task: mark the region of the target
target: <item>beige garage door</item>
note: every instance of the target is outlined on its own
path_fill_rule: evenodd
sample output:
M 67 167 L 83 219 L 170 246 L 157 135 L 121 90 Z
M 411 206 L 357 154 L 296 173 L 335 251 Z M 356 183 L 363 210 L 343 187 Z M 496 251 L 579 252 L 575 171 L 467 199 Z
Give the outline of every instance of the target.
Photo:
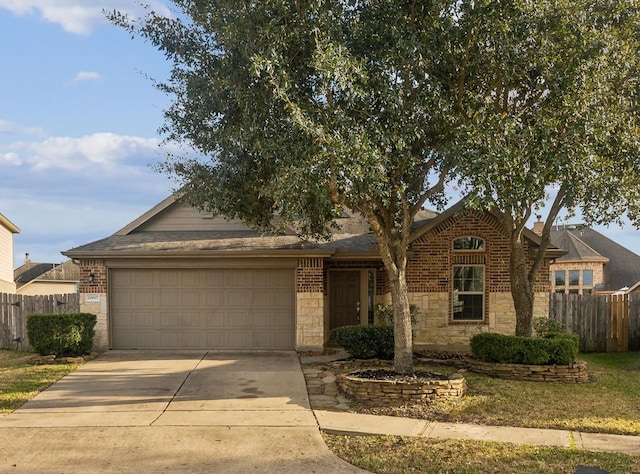
M 114 269 L 110 272 L 111 316 L 111 346 L 115 349 L 293 349 L 295 345 L 295 277 L 292 269 Z

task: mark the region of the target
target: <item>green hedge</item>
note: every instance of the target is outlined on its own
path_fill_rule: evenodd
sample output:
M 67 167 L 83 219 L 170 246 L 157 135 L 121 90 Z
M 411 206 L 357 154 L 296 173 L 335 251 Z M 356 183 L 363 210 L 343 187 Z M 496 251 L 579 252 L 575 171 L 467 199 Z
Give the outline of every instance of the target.
M 354 325 L 335 328 L 331 332 L 330 339 L 341 345 L 352 357 L 360 359 L 367 358 L 371 358 L 392 359 L 394 351 L 394 336 L 393 327 L 389 326 L 371 326 Z
M 85 313 L 76 313 L 72 314 L 32 314 L 27 317 L 27 332 L 30 343 L 39 354 L 43 355 L 70 356 L 79 356 L 87 353 L 91 350 L 95 333 L 96 315 Z
M 548 333 L 544 337 L 536 338 L 504 335 L 495 333 L 480 333 L 471 338 L 471 349 L 474 358 L 481 361 L 499 363 L 508 363 L 537 365 L 568 364 L 575 361 L 579 350 L 579 338 L 576 334 L 560 333 Z

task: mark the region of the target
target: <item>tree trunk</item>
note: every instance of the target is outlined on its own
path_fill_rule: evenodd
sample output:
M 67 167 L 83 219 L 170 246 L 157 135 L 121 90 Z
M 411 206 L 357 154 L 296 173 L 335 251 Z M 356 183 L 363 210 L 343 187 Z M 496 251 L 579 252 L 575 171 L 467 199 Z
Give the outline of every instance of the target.
M 511 292 L 516 313 L 516 335 L 530 337 L 532 334 L 532 328 L 534 297 L 533 281 L 530 280 L 524 251 L 524 247 L 521 236 L 514 236 L 511 240 L 510 272 Z
M 412 329 L 406 279 L 406 265 L 402 268 L 398 268 L 398 277 L 391 280 L 391 292 L 392 298 L 395 340 L 394 341 L 394 369 L 396 373 L 405 374 L 413 374 L 413 350 Z

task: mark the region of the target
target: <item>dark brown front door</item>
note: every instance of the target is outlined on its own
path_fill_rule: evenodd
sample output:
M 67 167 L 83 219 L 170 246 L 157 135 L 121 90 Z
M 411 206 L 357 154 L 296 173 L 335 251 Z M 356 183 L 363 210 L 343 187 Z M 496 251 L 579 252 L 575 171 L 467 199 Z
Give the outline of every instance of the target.
M 359 312 L 360 306 L 360 271 L 336 271 L 330 273 L 330 325 L 331 329 L 343 326 L 360 324 Z

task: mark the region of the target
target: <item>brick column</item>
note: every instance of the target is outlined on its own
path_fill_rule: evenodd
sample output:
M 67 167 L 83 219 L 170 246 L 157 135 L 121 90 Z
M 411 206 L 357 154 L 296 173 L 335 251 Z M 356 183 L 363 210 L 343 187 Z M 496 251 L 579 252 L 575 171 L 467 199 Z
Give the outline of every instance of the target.
M 323 348 L 325 340 L 324 319 L 324 288 L 323 277 L 324 267 L 322 258 L 304 258 L 299 259 L 296 277 L 296 350 L 319 350 Z
M 107 287 L 107 270 L 103 260 L 93 259 L 82 259 L 80 262 L 80 281 L 79 285 L 80 297 L 80 308 L 81 312 L 95 314 L 97 318 L 94 341 L 94 350 L 106 350 L 109 348 L 108 333 L 108 310 Z

